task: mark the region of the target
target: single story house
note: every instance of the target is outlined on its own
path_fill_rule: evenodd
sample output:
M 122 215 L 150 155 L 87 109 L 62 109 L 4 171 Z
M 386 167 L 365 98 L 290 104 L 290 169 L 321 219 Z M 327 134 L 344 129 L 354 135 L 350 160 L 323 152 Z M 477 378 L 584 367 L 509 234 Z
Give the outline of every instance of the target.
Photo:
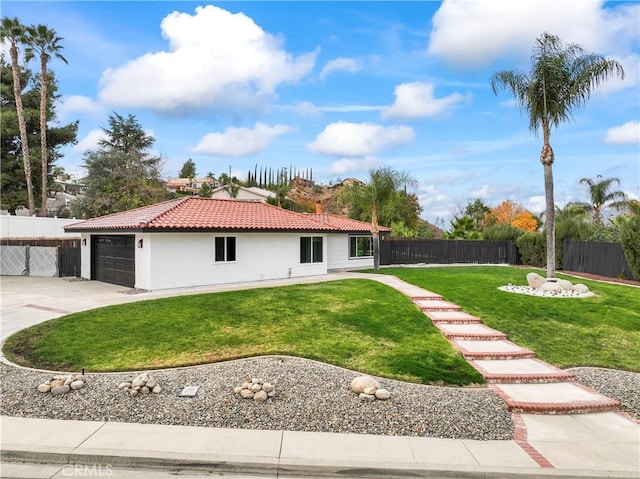
M 257 187 L 247 187 L 236 185 L 235 197 L 232 197 L 230 185 L 225 185 L 214 189 L 212 192 L 211 198 L 222 199 L 253 200 L 257 200 L 266 202 L 268 198 L 275 198 L 275 192 Z
M 154 290 L 321 275 L 331 270 L 369 268 L 373 266 L 373 249 L 370 224 L 335 215 L 297 213 L 258 201 L 248 201 L 187 197 L 88 220 L 66 226 L 64 231 L 81 234 L 81 277 L 148 290 Z

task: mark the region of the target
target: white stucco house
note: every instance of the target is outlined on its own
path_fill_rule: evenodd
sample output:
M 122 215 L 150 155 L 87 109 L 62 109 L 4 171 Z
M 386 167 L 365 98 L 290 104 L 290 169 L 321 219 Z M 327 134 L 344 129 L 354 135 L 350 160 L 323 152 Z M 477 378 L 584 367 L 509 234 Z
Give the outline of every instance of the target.
M 231 197 L 231 188 L 227 185 L 213 189 L 211 198 L 222 199 L 252 200 L 256 200 L 266 202 L 268 198 L 275 198 L 276 194 L 272 191 L 257 187 L 247 187 L 236 185 L 236 190 L 235 197 Z
M 297 213 L 258 201 L 248 201 L 187 197 L 80 222 L 65 227 L 65 232 L 81 234 L 82 277 L 147 290 L 153 290 L 320 275 L 332 270 L 369 268 L 373 266 L 373 249 L 369 224 L 336 215 Z

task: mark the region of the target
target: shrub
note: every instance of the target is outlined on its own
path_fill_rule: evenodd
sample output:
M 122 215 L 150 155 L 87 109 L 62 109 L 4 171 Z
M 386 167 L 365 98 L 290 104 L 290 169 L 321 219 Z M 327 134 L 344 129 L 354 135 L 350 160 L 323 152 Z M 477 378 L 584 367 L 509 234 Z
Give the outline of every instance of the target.
M 546 239 L 544 233 L 526 233 L 518 238 L 516 242 L 523 264 L 532 266 L 543 267 L 546 265 Z
M 483 233 L 483 239 L 488 240 L 510 240 L 514 241 L 516 240 L 525 233 L 522 229 L 509 224 L 502 224 L 498 225 L 492 226 L 486 228 Z
M 634 216 L 622 226 L 620 235 L 623 251 L 632 274 L 634 275 L 635 279 L 640 279 L 640 216 Z
M 569 240 L 586 241 L 592 239 L 593 231 L 593 226 L 583 221 L 581 218 L 571 217 L 556 222 L 555 238 L 556 238 L 556 269 L 562 269 L 563 263 L 563 240 Z

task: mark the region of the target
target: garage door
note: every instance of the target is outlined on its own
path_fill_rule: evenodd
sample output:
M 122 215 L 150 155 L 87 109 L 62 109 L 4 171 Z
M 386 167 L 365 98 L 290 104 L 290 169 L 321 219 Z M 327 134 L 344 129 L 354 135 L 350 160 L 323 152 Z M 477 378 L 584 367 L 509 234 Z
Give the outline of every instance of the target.
M 135 236 L 125 236 L 106 235 L 102 236 L 92 236 L 92 279 L 109 283 L 130 287 L 135 287 Z

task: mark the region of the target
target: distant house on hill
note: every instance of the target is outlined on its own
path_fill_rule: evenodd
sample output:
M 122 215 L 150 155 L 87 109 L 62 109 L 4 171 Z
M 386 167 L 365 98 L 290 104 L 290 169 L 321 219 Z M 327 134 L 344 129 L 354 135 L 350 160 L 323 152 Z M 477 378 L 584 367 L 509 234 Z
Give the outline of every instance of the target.
M 323 275 L 331 270 L 372 268 L 373 264 L 372 238 L 369 223 L 329 214 L 309 214 L 292 212 L 260 201 L 213 199 L 189 196 L 123 212 L 91 219 L 64 227 L 65 232 L 81 233 L 82 277 L 147 290 L 154 290 Z
M 237 185 L 225 185 L 214 189 L 210 198 L 219 199 L 253 200 L 266 202 L 268 198 L 275 198 L 275 192 L 257 187 L 245 187 Z M 235 196 L 232 196 L 234 192 L 235 189 Z
M 170 191 L 175 192 L 183 192 L 197 194 L 202 186 L 202 185 L 206 183 L 215 188 L 215 187 L 219 186 L 219 182 L 213 178 L 205 177 L 203 178 L 176 178 L 168 180 L 165 183 L 166 188 Z

